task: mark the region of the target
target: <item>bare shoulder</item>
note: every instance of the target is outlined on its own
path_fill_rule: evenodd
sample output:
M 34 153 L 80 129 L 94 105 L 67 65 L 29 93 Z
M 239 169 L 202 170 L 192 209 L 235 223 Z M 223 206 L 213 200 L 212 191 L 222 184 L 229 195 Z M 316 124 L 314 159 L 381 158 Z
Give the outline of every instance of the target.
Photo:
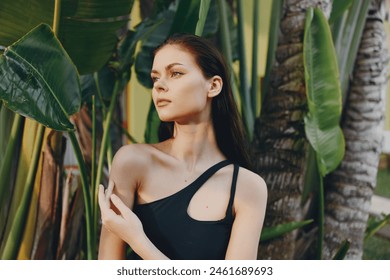
M 147 164 L 150 160 L 150 149 L 147 144 L 128 144 L 130 145 L 125 145 L 120 148 L 116 153 L 113 160 L 113 165 L 115 164 L 117 168 L 126 167 L 125 168 L 130 166 L 134 168 L 140 167 L 144 167 L 143 165 Z
M 110 173 L 110 179 L 114 181 L 117 187 L 120 188 L 137 187 L 138 183 L 140 182 L 147 171 L 150 164 L 152 160 L 151 157 L 151 149 L 148 144 L 131 144 L 129 145 L 124 145 L 116 152 L 112 162 L 112 165 Z
M 247 169 L 240 167 L 238 175 L 237 182 L 235 202 L 236 210 L 240 208 L 247 207 L 265 208 L 267 200 L 267 187 L 265 182 L 263 178 L 257 174 Z

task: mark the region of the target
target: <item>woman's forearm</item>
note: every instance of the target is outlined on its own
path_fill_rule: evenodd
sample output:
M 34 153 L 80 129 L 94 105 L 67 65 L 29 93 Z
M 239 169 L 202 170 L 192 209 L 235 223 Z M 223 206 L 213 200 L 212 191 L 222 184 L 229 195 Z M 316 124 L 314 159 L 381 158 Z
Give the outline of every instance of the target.
M 119 238 L 114 234 L 110 232 L 103 226 L 101 232 L 99 247 L 98 258 L 100 260 L 118 260 L 125 259 L 125 245 L 124 241 Z
M 138 238 L 134 241 L 130 243 L 128 243 L 133 250 L 144 260 L 168 260 L 169 258 L 162 253 L 150 240 L 144 233 L 142 236 Z

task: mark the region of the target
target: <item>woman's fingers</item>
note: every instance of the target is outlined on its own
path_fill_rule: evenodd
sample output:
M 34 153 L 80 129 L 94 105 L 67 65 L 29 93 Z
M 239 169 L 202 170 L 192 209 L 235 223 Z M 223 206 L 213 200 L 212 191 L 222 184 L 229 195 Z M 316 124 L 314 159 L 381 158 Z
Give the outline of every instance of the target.
M 119 211 L 122 216 L 123 218 L 129 210 L 129 209 L 117 195 L 113 194 L 111 196 L 111 200 L 115 206 Z
M 109 181 L 108 186 L 106 190 L 105 191 L 106 200 L 109 205 L 110 203 L 110 199 L 113 192 L 114 186 L 115 186 L 114 181 L 110 180 Z
M 110 198 L 113 192 L 114 187 L 115 185 L 113 181 L 111 180 L 110 180 L 107 188 L 105 189 L 103 185 L 101 184 L 99 185 L 98 200 L 100 206 L 102 206 L 103 200 L 107 207 L 111 206 L 110 205 Z
M 100 208 L 102 212 L 106 210 L 109 206 L 109 205 L 106 198 L 104 187 L 103 185 L 99 185 L 98 197 L 98 201 Z

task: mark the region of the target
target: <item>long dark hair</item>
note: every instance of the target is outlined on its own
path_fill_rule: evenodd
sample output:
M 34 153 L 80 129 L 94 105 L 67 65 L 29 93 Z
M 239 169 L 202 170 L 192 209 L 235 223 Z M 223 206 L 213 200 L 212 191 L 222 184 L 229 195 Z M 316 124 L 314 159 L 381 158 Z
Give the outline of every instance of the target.
M 174 45 L 179 46 L 189 51 L 194 57 L 197 64 L 200 68 L 207 79 L 217 75 L 223 79 L 223 86 L 221 92 L 216 96 L 212 98 L 212 120 L 218 146 L 226 158 L 246 168 L 251 169 L 251 165 L 248 150 L 248 142 L 240 115 L 233 97 L 228 68 L 224 58 L 217 48 L 211 42 L 204 38 L 195 35 L 187 34 L 175 34 L 170 37 L 154 50 L 154 56 L 164 45 Z M 159 129 L 159 140 L 163 141 L 173 137 L 173 122 L 161 122 Z

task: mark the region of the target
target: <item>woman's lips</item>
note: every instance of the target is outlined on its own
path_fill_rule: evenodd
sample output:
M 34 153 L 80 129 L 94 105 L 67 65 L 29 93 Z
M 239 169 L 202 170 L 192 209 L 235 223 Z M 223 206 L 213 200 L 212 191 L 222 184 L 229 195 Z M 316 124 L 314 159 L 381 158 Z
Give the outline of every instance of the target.
M 167 99 L 158 99 L 156 103 L 157 107 L 162 107 L 168 105 L 171 101 Z

